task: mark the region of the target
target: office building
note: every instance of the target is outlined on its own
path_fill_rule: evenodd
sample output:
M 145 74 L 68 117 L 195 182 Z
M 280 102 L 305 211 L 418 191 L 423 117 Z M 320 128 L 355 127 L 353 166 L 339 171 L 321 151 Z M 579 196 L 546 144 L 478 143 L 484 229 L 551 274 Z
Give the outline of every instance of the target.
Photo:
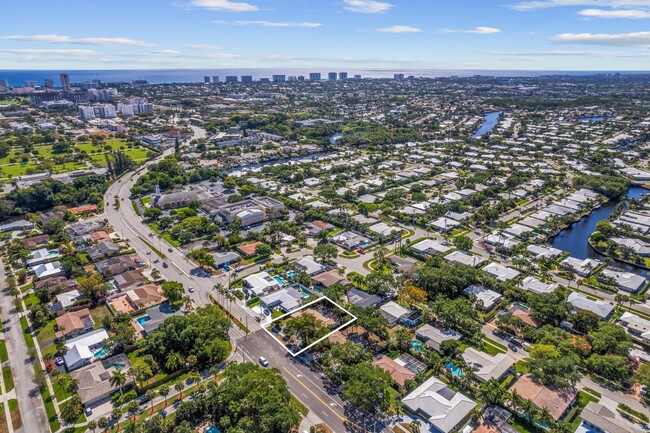
M 226 76 L 225 78 L 225 82 L 228 83 L 234 83 L 238 82 L 238 77 L 236 76 Z
M 394 79 L 397 80 L 404 80 L 404 74 L 402 73 L 398 73 L 400 74 L 394 74 Z
M 253 77 L 249 75 L 244 75 L 246 76 L 241 76 L 241 82 L 245 82 L 248 83 L 253 82 Z
M 309 74 L 309 80 L 314 81 L 320 81 L 321 79 L 321 73 L 315 72 Z
M 346 72 L 339 72 L 338 76 L 339 78 L 339 80 L 347 80 L 348 78 L 348 73 Z
M 48 89 L 52 89 L 54 86 L 54 80 L 52 79 L 44 79 L 44 87 Z
M 214 83 L 218 83 L 220 81 L 220 77 L 218 76 L 212 76 L 212 82 Z
M 211 77 L 209 76 L 204 76 L 204 83 L 206 84 L 210 84 L 211 82 Z
M 284 75 L 273 75 L 272 77 L 272 81 L 275 82 L 282 82 L 286 81 L 286 76 Z
M 8 88 L 9 86 L 8 80 L 6 79 L 0 79 L 0 87 Z
M 60 73 L 61 86 L 64 92 L 71 92 L 72 90 L 70 79 L 68 74 L 66 73 L 62 73 L 61 75 Z
M 333 81 L 337 80 L 337 73 L 335 72 L 332 72 L 328 73 L 328 79 L 329 81 Z

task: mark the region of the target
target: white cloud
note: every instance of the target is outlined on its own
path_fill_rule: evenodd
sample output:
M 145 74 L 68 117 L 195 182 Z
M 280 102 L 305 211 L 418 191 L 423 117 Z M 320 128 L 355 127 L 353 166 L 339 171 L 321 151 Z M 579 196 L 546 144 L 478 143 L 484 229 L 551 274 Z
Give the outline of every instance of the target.
M 17 54 L 36 55 L 65 55 L 78 57 L 82 57 L 95 56 L 99 54 L 95 51 L 91 50 L 73 49 L 0 49 L 1 53 Z
M 391 9 L 393 5 L 387 2 L 382 2 L 374 0 L 343 0 L 344 4 L 344 9 L 354 12 L 373 14 L 378 13 L 382 13 L 386 12 Z
M 36 42 L 57 43 L 63 43 L 83 45 L 114 45 L 131 46 L 147 47 L 154 46 L 143 41 L 120 37 L 114 38 L 97 37 L 83 38 L 73 38 L 69 36 L 50 34 L 41 34 L 39 35 L 12 35 L 0 36 L 0 39 L 11 40 Z
M 389 27 L 381 28 L 377 28 L 376 30 L 377 32 L 388 33 L 417 33 L 422 31 L 422 30 L 416 27 L 400 25 L 394 25 Z
M 192 45 L 187 45 L 186 48 L 194 50 L 203 51 L 217 50 L 221 49 L 221 47 L 216 45 L 200 44 L 190 44 Z
M 466 33 L 485 34 L 489 34 L 500 33 L 501 29 L 490 27 L 480 26 L 470 30 L 463 31 Z
M 221 11 L 240 12 L 245 12 L 258 11 L 259 7 L 258 6 L 243 2 L 237 2 L 229 0 L 190 0 L 188 4 L 189 6 L 205 8 L 211 10 Z
M 636 47 L 650 47 L 650 32 L 636 32 L 632 33 L 608 34 L 576 33 L 570 33 L 558 34 L 551 39 L 556 42 L 565 43 L 596 45 L 621 46 Z
M 463 30 L 461 29 L 441 29 L 437 31 L 440 33 L 459 33 L 480 34 L 491 34 L 500 33 L 502 30 L 498 28 L 482 26 L 479 26 L 472 29 Z
M 578 12 L 578 15 L 585 17 L 592 18 L 619 19 L 643 19 L 650 18 L 650 11 L 635 9 L 610 10 L 596 9 L 585 9 Z
M 635 53 L 628 53 L 617 51 L 580 50 L 559 50 L 537 51 L 486 51 L 485 54 L 494 55 L 503 55 L 517 57 L 526 57 L 530 56 L 545 57 L 582 56 L 592 57 L 613 58 L 635 57 L 639 55 Z
M 639 8 L 650 7 L 650 0 L 534 0 L 532 1 L 522 1 L 511 5 L 511 8 L 518 10 L 525 11 L 550 8 L 559 7 L 583 6 L 584 7 L 588 6 L 608 8 Z
M 314 28 L 323 26 L 321 23 L 303 22 L 274 22 L 259 20 L 254 20 L 252 21 L 236 21 L 232 22 L 222 21 L 213 21 L 214 24 L 233 24 L 242 26 L 249 25 L 258 25 L 264 27 L 299 27 Z

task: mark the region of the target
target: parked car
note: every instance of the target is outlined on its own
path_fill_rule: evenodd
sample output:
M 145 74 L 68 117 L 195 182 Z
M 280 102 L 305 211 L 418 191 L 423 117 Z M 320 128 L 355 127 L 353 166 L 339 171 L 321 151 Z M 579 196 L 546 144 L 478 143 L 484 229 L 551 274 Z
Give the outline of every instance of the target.
M 228 264 L 224 264 L 223 269 L 226 271 L 230 271 L 230 266 Z
M 193 287 L 189 287 L 188 290 L 190 293 L 194 293 L 194 291 L 195 291 Z
M 62 366 L 64 363 L 64 359 L 61 357 L 55 357 L 55 364 L 58 366 Z
M 167 262 L 162 262 L 162 266 L 165 268 L 168 268 L 169 264 L 168 266 Z
M 365 250 L 360 248 L 360 249 L 357 250 L 358 253 L 364 255 L 366 254 L 366 251 Z
M 92 409 L 90 407 L 86 407 L 84 410 L 84 411 L 87 417 L 88 416 L 92 415 Z

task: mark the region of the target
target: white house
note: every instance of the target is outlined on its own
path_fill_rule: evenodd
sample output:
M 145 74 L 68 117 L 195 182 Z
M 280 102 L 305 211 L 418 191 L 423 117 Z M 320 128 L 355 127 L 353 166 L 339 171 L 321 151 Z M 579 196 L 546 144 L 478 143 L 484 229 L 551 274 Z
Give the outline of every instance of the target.
M 103 343 L 108 337 L 108 333 L 103 327 L 94 331 L 90 332 L 69 340 L 65 343 L 68 350 L 64 356 L 65 363 L 69 371 L 73 370 L 87 364 L 91 363 L 92 361 L 101 357 L 101 350 L 103 347 Z
M 281 287 L 280 283 L 276 279 L 272 277 L 266 272 L 255 273 L 244 278 L 244 285 L 253 295 L 258 296 L 267 293 L 272 290 Z

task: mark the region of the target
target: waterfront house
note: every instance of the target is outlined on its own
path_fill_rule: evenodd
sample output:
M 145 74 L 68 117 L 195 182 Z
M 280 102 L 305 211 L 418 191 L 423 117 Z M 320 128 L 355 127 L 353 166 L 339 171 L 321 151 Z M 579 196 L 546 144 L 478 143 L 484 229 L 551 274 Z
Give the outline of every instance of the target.
M 579 292 L 571 292 L 566 300 L 573 306 L 573 313 L 583 310 L 587 310 L 592 312 L 599 316 L 603 320 L 608 320 L 614 312 L 614 305 L 604 301 L 589 297 Z

